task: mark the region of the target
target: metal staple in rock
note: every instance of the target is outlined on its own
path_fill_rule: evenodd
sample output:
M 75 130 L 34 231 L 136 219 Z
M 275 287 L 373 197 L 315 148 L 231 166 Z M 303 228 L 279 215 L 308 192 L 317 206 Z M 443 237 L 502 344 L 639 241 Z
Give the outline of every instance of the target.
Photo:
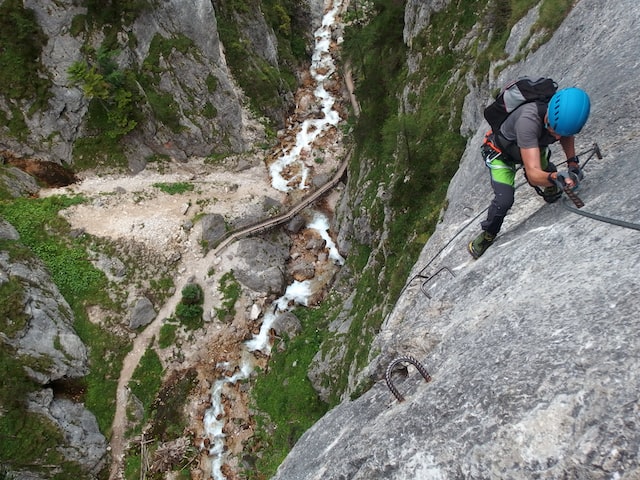
M 392 372 L 394 367 L 398 364 L 402 362 L 406 362 L 410 363 L 416 367 L 416 368 L 427 382 L 431 381 L 431 377 L 424 366 L 416 359 L 412 356 L 406 355 L 397 358 L 390 363 L 386 369 L 385 378 L 388 387 L 399 402 L 404 402 L 404 397 L 398 390 L 392 382 L 391 377 Z

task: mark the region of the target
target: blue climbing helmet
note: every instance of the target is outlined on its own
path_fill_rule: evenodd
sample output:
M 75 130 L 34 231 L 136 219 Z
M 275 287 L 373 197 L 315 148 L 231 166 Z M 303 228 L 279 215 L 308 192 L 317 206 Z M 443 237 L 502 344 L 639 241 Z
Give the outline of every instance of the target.
M 572 87 L 557 91 L 552 97 L 548 105 L 548 124 L 556 133 L 562 136 L 571 136 L 577 134 L 585 124 L 589 116 L 590 110 L 590 99 L 586 92 L 576 87 Z

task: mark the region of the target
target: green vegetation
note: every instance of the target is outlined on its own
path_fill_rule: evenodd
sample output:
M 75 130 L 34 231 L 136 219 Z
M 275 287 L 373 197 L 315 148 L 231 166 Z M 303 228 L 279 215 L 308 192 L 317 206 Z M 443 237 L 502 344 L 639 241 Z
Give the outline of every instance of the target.
M 195 370 L 172 372 L 170 379 L 169 377 L 160 390 L 152 406 L 152 418 L 150 432 L 158 441 L 166 442 L 184 435 L 184 430 L 187 426 L 188 419 L 185 415 L 185 411 L 184 407 L 193 388 L 198 384 L 197 373 Z
M 86 59 L 72 64 L 68 71 L 70 83 L 80 86 L 84 94 L 90 101 L 88 110 L 89 114 L 87 124 L 89 128 L 88 135 L 76 141 L 73 154 L 75 168 L 80 170 L 102 164 L 113 166 L 124 167 L 127 163 L 119 141 L 124 135 L 134 130 L 141 120 L 140 104 L 143 99 L 138 92 L 137 81 L 132 71 L 119 69 L 114 59 L 118 52 L 103 46 L 96 50 L 89 48 L 85 49 Z
M 163 367 L 159 357 L 153 348 L 148 348 L 145 352 L 135 370 L 129 383 L 130 390 L 140 401 L 144 407 L 145 415 L 145 420 L 149 418 L 151 413 L 153 403 L 162 384 Z
M 86 384 L 86 392 L 83 399 L 86 406 L 96 415 L 101 431 L 108 435 L 114 414 L 118 371 L 128 348 L 127 344 L 99 326 L 90 322 L 86 313 L 86 306 L 97 305 L 107 309 L 115 307 L 108 296 L 108 283 L 105 275 L 89 262 L 82 238 L 70 239 L 68 223 L 58 215 L 59 210 L 83 201 L 82 197 L 49 197 L 42 199 L 22 199 L 0 202 L 0 215 L 12 224 L 20 234 L 20 242 L 4 242 L 0 245 L 3 251 L 8 251 L 14 260 L 29 261 L 36 256 L 43 261 L 53 280 L 71 308 L 72 312 L 61 312 L 64 316 L 73 314 L 75 331 L 89 349 L 90 374 L 83 379 Z M 11 412 L 2 417 L 0 430 L 5 437 L 11 439 L 17 436 L 24 442 L 37 441 L 42 432 L 50 438 L 56 437 L 38 416 L 25 412 L 26 406 L 23 402 L 27 392 L 37 388 L 24 372 L 24 365 L 36 370 L 47 367 L 46 359 L 36 362 L 28 358 L 16 359 L 3 348 L 0 363 L 3 372 L 13 372 L 2 377 L 12 382 L 3 382 L 0 388 L 0 396 L 14 398 L 13 403 L 6 403 L 2 398 L 3 411 Z M 34 458 L 39 458 L 45 464 L 61 464 L 68 477 L 83 478 L 77 471 L 76 466 L 66 464 L 58 457 L 51 457 L 52 453 L 43 451 L 50 443 L 40 442 L 37 448 L 12 441 L 1 440 L 0 445 L 0 462 L 18 468 L 33 468 Z M 4 308 L 19 300 L 12 295 L 20 295 L 20 288 L 14 280 L 3 286 L 1 293 L 8 296 L 7 303 L 1 302 Z M 16 329 L 21 322 L 22 309 L 12 311 L 5 321 Z M 20 456 L 12 450 L 20 450 Z
M 89 474 L 83 474 L 79 465 L 66 461 L 57 448 L 64 443 L 63 435 L 52 421 L 44 416 L 26 410 L 27 395 L 40 389 L 28 377 L 15 352 L 10 351 L 9 347 L 4 344 L 0 352 L 0 370 L 3 380 L 0 386 L 0 403 L 3 413 L 0 417 L 0 465 L 13 469 L 27 468 L 31 471 L 40 471 L 46 475 L 51 465 L 57 465 L 66 477 L 81 480 L 90 478 Z M 34 465 L 34 459 L 38 459 L 39 463 Z
M 84 201 L 83 197 L 60 197 L 54 196 L 41 199 L 17 199 L 12 202 L 0 204 L 0 214 L 16 228 L 23 243 L 30 248 L 33 253 L 44 262 L 56 284 L 67 301 L 73 305 L 80 303 L 95 304 L 101 303 L 110 304 L 107 292 L 107 280 L 105 274 L 94 267 L 88 259 L 85 248 L 80 239 L 72 240 L 68 238 L 69 224 L 59 215 L 58 211 Z
M 156 303 L 163 303 L 164 299 L 168 298 L 171 294 L 175 286 L 172 277 L 167 275 L 165 276 L 160 276 L 158 280 L 154 278 L 150 279 L 150 285 L 151 289 L 155 292 L 156 298 Z
M 195 370 L 189 370 L 178 372 L 173 372 L 156 395 L 150 410 L 150 427 L 148 431 L 146 448 L 151 459 L 159 444 L 171 441 L 184 436 L 188 420 L 185 416 L 184 406 L 192 390 L 197 384 L 197 374 Z M 140 443 L 133 443 L 127 453 L 125 461 L 125 479 L 137 479 L 141 478 L 156 479 L 166 478 L 165 474 L 151 473 L 147 470 L 145 475 L 141 475 L 141 469 L 142 459 Z M 196 447 L 190 446 L 181 458 L 175 459 L 171 467 L 173 473 L 171 478 L 188 480 L 191 478 L 188 467 L 200 453 Z
M 258 429 L 250 447 L 260 451 L 261 455 L 254 458 L 257 472 L 246 472 L 247 478 L 256 480 L 273 476 L 278 466 L 302 434 L 328 410 L 328 405 L 321 401 L 308 378 L 307 373 L 311 361 L 327 335 L 326 327 L 328 326 L 327 315 L 332 303 L 328 302 L 318 309 L 300 308 L 294 312 L 302 323 L 302 333 L 294 338 L 283 338 L 284 349 L 279 348 L 278 344 L 274 345 L 269 370 L 258 375 L 252 391 L 252 398 L 257 408 L 262 414 L 257 417 Z
M 235 308 L 235 304 L 241 293 L 241 287 L 233 275 L 233 271 L 229 271 L 222 276 L 218 288 L 222 295 L 221 306 L 214 309 L 219 320 L 224 321 L 229 321 L 233 319 L 236 313 Z
M 87 9 L 87 20 L 92 23 L 98 26 L 112 26 L 120 28 L 123 26 L 129 25 L 144 11 L 150 8 L 150 3 L 146 0 L 85 0 L 82 2 Z
M 167 92 L 161 92 L 158 88 L 161 75 L 165 69 L 161 64 L 161 60 L 170 61 L 171 56 L 174 51 L 187 55 L 189 53 L 196 54 L 196 49 L 192 40 L 182 34 L 168 40 L 157 33 L 152 40 L 148 55 L 142 66 L 139 77 L 140 84 L 144 87 L 147 99 L 155 117 L 175 133 L 179 133 L 182 128 L 180 121 L 180 112 L 177 104 L 171 94 Z M 210 89 L 211 80 L 206 83 Z
M 109 167 L 121 169 L 125 168 L 127 164 L 127 159 L 121 145 L 118 140 L 105 135 L 98 135 L 94 136 L 87 136 L 76 140 L 73 150 L 73 162 L 76 172 L 95 167 Z
M 153 186 L 170 195 L 181 194 L 194 190 L 194 185 L 190 183 L 184 182 L 176 182 L 174 183 L 154 183 Z
M 34 101 L 32 111 L 39 110 L 45 107 L 50 96 L 51 81 L 40 62 L 42 49 L 47 40 L 37 22 L 33 10 L 25 8 L 21 0 L 6 0 L 0 4 L 0 93 L 6 99 L 17 100 Z M 22 114 L 15 108 L 12 112 L 13 121 L 23 123 Z M 11 131 L 15 133 L 15 129 L 11 127 Z
M 204 293 L 200 285 L 194 283 L 190 283 L 183 288 L 181 300 L 176 307 L 175 314 L 176 319 L 179 320 L 186 330 L 195 330 L 202 327 L 203 323 L 203 309 L 202 305 L 204 300 Z
M 168 321 L 162 325 L 159 333 L 158 344 L 160 348 L 166 348 L 175 344 L 176 336 L 179 325 L 170 321 Z
M 433 20 L 428 37 L 419 48 L 425 58 L 421 63 L 422 69 L 410 77 L 405 69 L 407 50 L 403 40 L 404 5 L 389 1 L 376 1 L 368 24 L 356 24 L 345 33 L 344 53 L 364 81 L 358 84 L 357 95 L 362 106 L 362 112 L 354 127 L 354 136 L 357 146 L 353 159 L 353 169 L 358 172 L 361 163 L 367 163 L 368 175 L 362 180 L 372 186 L 364 193 L 364 204 L 372 216 L 371 221 L 373 228 L 381 232 L 386 227 L 390 234 L 382 250 L 372 250 L 367 246 L 357 246 L 347 260 L 353 272 L 360 272 L 351 317 L 350 332 L 342 338 L 334 338 L 333 343 L 347 341 L 347 352 L 341 370 L 332 386 L 338 396 L 344 391 L 349 370 L 355 365 L 359 370 L 366 364 L 370 345 L 382 322 L 387 309 L 393 305 L 424 243 L 415 241 L 417 234 L 434 230 L 449 181 L 456 169 L 465 145 L 465 139 L 457 133 L 460 122 L 461 103 L 452 99 L 463 98 L 465 92 L 449 81 L 458 65 L 455 51 L 445 48 L 436 53 L 440 45 L 455 45 L 455 37 L 461 35 L 467 25 L 458 25 L 454 29 L 448 18 L 458 18 L 459 12 L 450 12 L 455 6 L 438 13 L 440 21 Z M 385 183 L 391 195 L 390 204 L 395 214 L 390 218 L 383 218 L 384 209 L 377 192 L 377 185 Z M 404 86 L 419 78 L 423 84 L 424 92 L 415 89 L 408 105 L 400 105 L 398 98 Z M 477 19 L 472 4 L 464 13 L 471 16 L 467 21 L 471 24 Z M 327 342 L 324 348 L 330 348 L 331 342 Z M 467 5 L 478 2 L 463 2 Z
M 10 277 L 8 281 L 0 284 L 0 331 L 10 338 L 14 338 L 16 334 L 23 330 L 27 324 L 28 318 L 24 311 L 24 287 L 16 278 Z
M 280 121 L 280 111 L 283 105 L 284 93 L 291 92 L 296 88 L 296 80 L 294 72 L 296 66 L 306 60 L 306 39 L 308 35 L 305 25 L 296 23 L 294 12 L 302 7 L 295 0 L 267 0 L 260 2 L 256 0 L 240 0 L 228 1 L 214 0 L 219 36 L 225 47 L 225 55 L 234 77 L 250 99 L 252 109 L 273 120 Z M 270 26 L 274 29 L 278 42 L 279 66 L 272 65 L 255 53 L 255 48 L 243 32 L 243 25 L 237 21 L 258 11 L 262 11 Z
M 104 135 L 111 140 L 117 140 L 133 130 L 139 122 L 139 110 L 137 106 L 140 102 L 140 97 L 137 93 L 136 80 L 131 71 L 121 71 L 113 59 L 117 52 L 109 50 L 103 46 L 96 51 L 86 49 L 88 60 L 75 62 L 68 70 L 70 82 L 81 87 L 85 96 L 91 100 L 89 107 L 89 126 L 96 136 Z
M 173 93 L 160 89 L 160 79 L 178 52 L 198 62 L 199 53 L 192 40 L 179 33 L 167 39 L 158 34 L 152 39 L 148 56 L 142 64 L 122 67 L 116 62 L 123 48 L 135 48 L 137 40 L 129 27 L 141 14 L 154 6 L 147 0 L 82 0 L 79 5 L 86 7 L 86 13 L 77 15 L 71 21 L 70 34 L 87 39 L 82 49 L 83 59 L 74 63 L 68 70 L 70 83 L 78 86 L 89 101 L 85 136 L 76 140 L 73 150 L 74 167 L 79 170 L 100 166 L 123 168 L 127 166 L 123 137 L 139 129 L 145 115 L 149 115 L 176 135 L 184 130 L 183 117 L 195 117 L 195 110 L 181 109 Z M 229 63 L 237 79 L 251 100 L 252 108 L 273 121 L 281 122 L 286 100 L 296 88 L 295 70 L 307 57 L 307 25 L 297 20 L 305 17 L 294 13 L 303 8 L 296 0 L 218 2 L 216 14 Z M 37 23 L 34 12 L 17 0 L 7 0 L 0 5 L 0 54 L 0 94 L 13 102 L 5 102 L 9 111 L 0 111 L 0 121 L 17 140 L 27 139 L 29 129 L 17 100 L 29 101 L 31 112 L 47 108 L 52 82 L 39 60 L 47 39 Z M 252 16 L 261 11 L 276 34 L 278 45 L 278 65 L 273 65 L 254 53 L 255 49 L 243 34 L 243 20 L 235 13 Z M 198 116 L 213 120 L 219 115 L 215 105 L 210 99 L 196 105 L 194 92 L 185 90 L 186 102 L 193 102 Z M 210 94 L 218 90 L 218 79 L 210 72 L 204 82 Z M 217 149 L 221 151 L 230 147 L 221 131 Z M 94 31 L 103 41 L 96 48 Z

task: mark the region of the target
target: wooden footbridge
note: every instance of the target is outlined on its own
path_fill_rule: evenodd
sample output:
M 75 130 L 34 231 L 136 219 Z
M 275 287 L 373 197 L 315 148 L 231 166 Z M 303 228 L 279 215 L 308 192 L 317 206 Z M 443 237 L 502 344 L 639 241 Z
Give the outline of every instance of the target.
M 317 190 L 306 197 L 288 211 L 282 214 L 276 216 L 261 220 L 241 228 L 228 232 L 218 241 L 213 250 L 214 255 L 218 256 L 226 247 L 235 241 L 245 237 L 262 233 L 267 231 L 292 219 L 303 210 L 333 189 L 341 180 L 346 173 L 348 164 L 351 157 L 351 151 L 349 151 L 344 160 L 332 178 Z

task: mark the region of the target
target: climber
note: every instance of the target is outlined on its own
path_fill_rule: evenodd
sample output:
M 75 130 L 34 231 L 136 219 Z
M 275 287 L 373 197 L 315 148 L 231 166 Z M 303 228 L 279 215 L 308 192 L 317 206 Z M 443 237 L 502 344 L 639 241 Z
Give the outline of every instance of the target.
M 489 207 L 486 220 L 481 223 L 482 232 L 468 244 L 468 250 L 475 259 L 479 258 L 495 240 L 507 213 L 512 206 L 514 201 L 516 171 L 519 165 L 523 166 L 526 180 L 546 202 L 553 203 L 560 198 L 564 187 L 576 188 L 583 175 L 579 166 L 579 158 L 575 155 L 574 137 L 586 123 L 590 112 L 590 99 L 586 92 L 578 88 L 572 87 L 559 90 L 551 97 L 548 103 L 541 106 L 539 102 L 524 103 L 509 114 L 495 133 L 490 130 L 485 137 L 481 150 L 485 163 L 489 167 L 494 197 Z M 550 152 L 549 145 L 559 140 L 567 160 L 568 172 L 562 173 L 558 172 L 556 166 L 550 162 Z

